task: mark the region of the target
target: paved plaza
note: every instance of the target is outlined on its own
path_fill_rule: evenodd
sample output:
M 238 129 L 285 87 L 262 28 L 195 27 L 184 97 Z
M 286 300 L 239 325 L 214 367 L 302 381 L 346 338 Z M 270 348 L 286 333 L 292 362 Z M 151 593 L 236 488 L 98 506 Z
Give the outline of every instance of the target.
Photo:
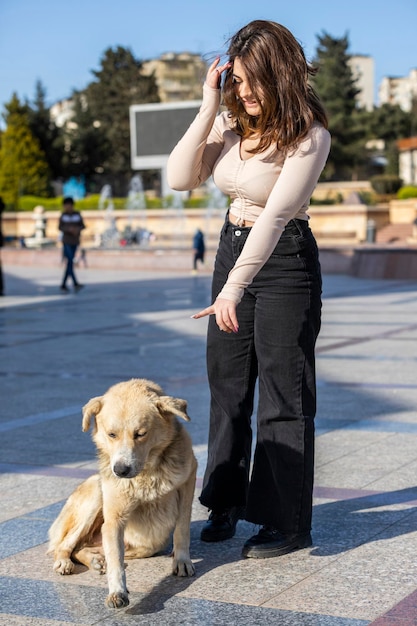
M 205 320 L 191 320 L 190 315 L 209 304 L 210 276 L 208 271 L 193 277 L 187 270 L 102 270 L 80 267 L 77 274 L 86 287 L 79 294 L 59 295 L 62 267 L 6 266 L 5 270 L 6 296 L 0 299 L 0 442 L 0 625 L 36 626 L 92 625 L 109 626 L 152 625 L 325 626 L 408 626 L 417 622 L 417 282 L 372 280 L 335 275 L 324 276 L 323 325 L 317 348 L 318 392 L 316 475 L 313 523 L 313 547 L 285 556 L 266 560 L 240 559 L 242 543 L 258 529 L 242 521 L 233 540 L 207 545 L 198 539 L 207 511 L 197 501 L 206 459 L 209 398 L 205 368 Z M 52 558 L 46 555 L 48 529 L 74 487 L 96 470 L 95 452 L 90 433 L 81 432 L 81 408 L 92 396 L 101 395 L 111 384 L 134 377 L 153 378 L 169 394 L 187 399 L 192 420 L 188 425 L 199 465 L 191 529 L 191 554 L 197 573 L 193 579 L 177 579 L 170 574 L 170 554 L 127 563 L 130 606 L 119 611 L 106 609 L 107 580 L 78 566 L 75 575 L 61 578 L 52 571 Z

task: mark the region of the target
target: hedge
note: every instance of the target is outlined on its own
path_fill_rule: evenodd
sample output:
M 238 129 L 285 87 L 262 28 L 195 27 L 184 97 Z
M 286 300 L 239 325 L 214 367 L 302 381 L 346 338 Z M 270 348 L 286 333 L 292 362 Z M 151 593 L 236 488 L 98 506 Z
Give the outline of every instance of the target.
M 402 200 L 410 198 L 417 198 L 417 186 L 409 185 L 410 186 L 405 186 L 399 189 L 397 193 L 397 198 Z
M 376 193 L 386 195 L 392 194 L 396 194 L 402 185 L 402 180 L 398 176 L 392 175 L 382 174 L 384 175 L 377 175 L 370 178 L 370 182 L 372 187 Z
M 43 206 L 46 211 L 61 211 L 63 197 L 47 198 L 32 196 L 22 196 L 19 198 L 18 211 L 31 211 L 37 206 Z M 93 194 L 81 199 L 75 200 L 75 209 L 81 211 L 99 209 L 100 199 L 100 194 Z M 174 207 L 175 196 L 168 196 L 165 198 L 145 197 L 146 208 L 150 209 L 167 208 Z M 188 198 L 183 201 L 184 208 L 207 208 L 210 200 L 209 196 L 203 196 Z M 128 209 L 128 198 L 112 198 L 112 201 L 114 209 Z M 102 208 L 107 208 L 107 205 Z

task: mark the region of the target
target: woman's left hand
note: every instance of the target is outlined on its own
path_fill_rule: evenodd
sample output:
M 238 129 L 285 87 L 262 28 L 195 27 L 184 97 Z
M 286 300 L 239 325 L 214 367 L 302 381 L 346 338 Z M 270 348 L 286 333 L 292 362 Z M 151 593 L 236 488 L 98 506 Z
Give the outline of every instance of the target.
M 220 330 L 229 333 L 233 332 L 237 334 L 239 327 L 236 312 L 236 303 L 230 300 L 221 298 L 217 298 L 215 302 L 210 306 L 196 314 L 192 315 L 192 319 L 199 319 L 208 315 L 216 315 L 216 322 Z
M 220 65 L 220 57 L 216 57 L 216 58 L 209 68 L 206 77 L 206 81 L 207 85 L 214 89 L 219 89 L 221 84 L 221 77 L 223 73 L 228 70 L 231 66 L 230 62 Z

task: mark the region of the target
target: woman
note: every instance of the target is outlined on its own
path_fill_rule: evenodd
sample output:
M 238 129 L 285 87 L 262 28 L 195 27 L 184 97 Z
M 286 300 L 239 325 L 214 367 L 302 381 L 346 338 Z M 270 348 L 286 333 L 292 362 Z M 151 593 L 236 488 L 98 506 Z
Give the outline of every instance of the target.
M 203 101 L 198 115 L 169 157 L 168 180 L 173 189 L 188 190 L 200 186 L 211 174 L 218 187 L 231 198 L 216 257 L 212 287 L 212 305 L 193 316 L 197 319 L 208 315 L 207 364 L 211 396 L 208 459 L 200 501 L 212 512 L 200 535 L 203 541 L 218 541 L 233 537 L 239 517 L 261 526 L 259 533 L 244 543 L 242 556 L 259 558 L 272 557 L 310 546 L 314 457 L 314 419 L 316 408 L 315 369 L 315 344 L 320 327 L 321 303 L 321 276 L 316 243 L 308 223 L 307 206 L 330 151 L 326 114 L 307 78 L 316 72 L 307 62 L 301 46 L 284 26 L 270 21 L 256 20 L 239 30 L 230 40 L 229 61 L 223 65 L 218 57 L 209 68 L 203 90 Z M 256 380 L 260 389 L 257 413 L 257 440 L 250 474 L 252 433 L 251 422 Z M 223 103 L 228 110 L 217 116 L 223 77 Z

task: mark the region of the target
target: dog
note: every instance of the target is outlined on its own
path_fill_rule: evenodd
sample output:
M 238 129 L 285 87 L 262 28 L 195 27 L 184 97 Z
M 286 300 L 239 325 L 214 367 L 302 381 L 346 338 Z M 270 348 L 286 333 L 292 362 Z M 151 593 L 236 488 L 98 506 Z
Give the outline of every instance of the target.
M 101 574 L 107 573 L 109 594 L 105 604 L 110 608 L 122 608 L 129 604 L 123 557 L 129 559 L 150 557 L 166 548 L 173 530 L 172 573 L 178 576 L 194 576 L 195 570 L 189 554 L 191 513 L 197 466 L 190 437 L 176 416 L 188 421 L 187 401 L 165 395 L 160 386 L 146 379 L 134 379 L 111 386 L 102 397 L 93 397 L 83 408 L 82 430 L 87 432 L 94 417 L 92 437 L 98 451 L 99 471 L 80 484 L 69 497 L 60 514 L 49 529 L 49 552 L 54 555 L 54 571 L 62 575 L 72 574 L 76 561 Z

